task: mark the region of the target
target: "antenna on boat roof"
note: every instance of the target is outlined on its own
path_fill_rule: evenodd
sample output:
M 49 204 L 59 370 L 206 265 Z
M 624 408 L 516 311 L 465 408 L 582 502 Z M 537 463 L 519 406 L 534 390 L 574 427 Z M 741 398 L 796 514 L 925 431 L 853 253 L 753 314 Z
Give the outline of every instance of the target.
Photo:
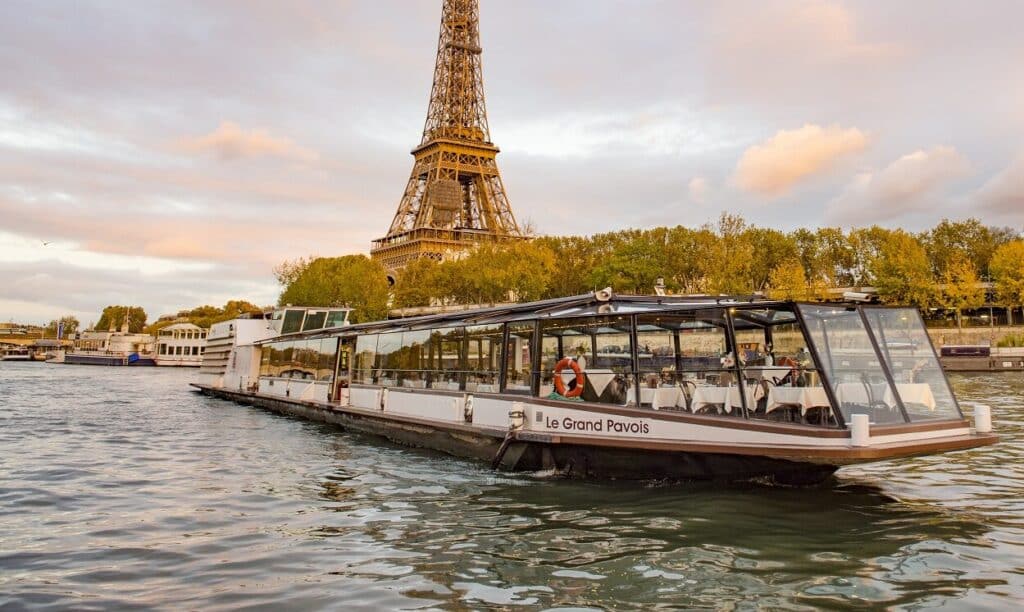
M 614 296 L 613 291 L 610 286 L 603 289 L 594 292 L 595 299 L 602 302 L 606 302 L 610 300 Z

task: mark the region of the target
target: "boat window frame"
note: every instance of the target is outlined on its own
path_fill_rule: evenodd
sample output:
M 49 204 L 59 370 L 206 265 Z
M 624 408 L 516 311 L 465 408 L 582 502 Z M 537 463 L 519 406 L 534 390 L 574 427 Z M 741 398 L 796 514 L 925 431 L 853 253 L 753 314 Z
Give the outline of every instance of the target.
M 957 413 L 957 417 L 934 419 L 934 422 L 961 420 L 965 418 L 958 399 L 952 388 L 949 379 L 941 365 L 941 361 L 930 336 L 919 309 L 912 306 L 863 305 L 857 306 L 870 333 L 874 338 L 874 329 L 867 316 L 868 310 L 909 310 L 914 312 L 920 325 L 939 370 L 942 375 L 943 382 L 952 400 Z M 888 344 L 882 338 L 885 349 L 884 355 L 880 350 L 880 345 L 875 345 L 879 353 L 880 363 L 883 364 L 891 379 L 895 395 L 903 413 L 907 423 L 919 423 L 924 421 L 911 418 L 903 403 L 903 399 L 896 385 L 894 376 L 889 364 L 894 362 L 894 357 L 890 354 Z

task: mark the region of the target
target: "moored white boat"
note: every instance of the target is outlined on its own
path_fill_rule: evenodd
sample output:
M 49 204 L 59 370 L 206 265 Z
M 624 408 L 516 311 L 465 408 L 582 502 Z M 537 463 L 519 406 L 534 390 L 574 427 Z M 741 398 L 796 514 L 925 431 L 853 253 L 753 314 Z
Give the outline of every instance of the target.
M 27 347 L 12 347 L 0 352 L 0 361 L 31 361 L 31 355 Z
M 570 298 L 346 326 L 344 309 L 281 308 L 270 320 L 242 320 L 214 325 L 197 387 L 205 393 L 379 435 L 405 443 L 487 460 L 506 470 L 558 469 L 571 475 L 620 478 L 765 478 L 797 483 L 821 481 L 843 465 L 970 448 L 997 442 L 983 408 L 976 429 L 964 418 L 916 310 L 851 304 L 816 304 L 710 297 L 617 296 L 602 292 Z

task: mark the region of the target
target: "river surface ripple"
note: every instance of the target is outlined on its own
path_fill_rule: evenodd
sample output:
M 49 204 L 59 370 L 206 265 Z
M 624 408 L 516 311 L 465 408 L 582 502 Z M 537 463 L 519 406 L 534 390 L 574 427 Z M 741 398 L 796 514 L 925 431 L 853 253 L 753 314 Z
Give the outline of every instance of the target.
M 301 608 L 340 609 L 592 608 L 597 609 L 708 608 L 874 608 L 1018 609 L 1024 602 L 1024 380 L 1020 374 L 958 375 L 952 379 L 965 408 L 977 401 L 991 404 L 1002 444 L 979 450 L 844 469 L 828 485 L 799 489 L 746 485 L 590 483 L 494 474 L 482 464 L 392 445 L 365 436 L 196 395 L 186 388 L 195 372 L 168 369 L 77 366 L 0 363 L 0 608 L 149 609 Z

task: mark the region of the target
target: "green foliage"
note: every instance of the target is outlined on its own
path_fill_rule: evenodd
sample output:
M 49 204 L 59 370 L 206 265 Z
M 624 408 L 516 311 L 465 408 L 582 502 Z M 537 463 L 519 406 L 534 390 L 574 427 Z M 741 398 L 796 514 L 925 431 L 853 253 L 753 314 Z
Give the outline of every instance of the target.
M 95 325 L 95 329 L 99 331 L 109 331 L 112 327 L 114 331 L 120 331 L 125 319 L 126 312 L 130 313 L 128 317 L 129 326 L 128 331 L 132 333 L 140 333 L 144 330 L 147 317 L 145 310 L 141 307 L 137 306 L 124 306 L 112 305 L 105 308 L 104 309 L 99 320 Z
M 389 290 L 386 272 L 380 264 L 370 260 L 366 255 L 350 255 L 333 258 L 318 258 L 282 264 L 289 267 L 286 273 L 278 274 L 278 279 L 288 280 L 279 299 L 279 305 L 290 304 L 305 306 L 348 306 L 355 309 L 351 316 L 352 322 L 362 322 L 383 319 L 387 315 Z
M 811 297 L 806 275 L 802 264 L 797 259 L 786 262 L 782 262 L 771 271 L 768 281 L 769 289 L 767 295 L 773 299 L 788 300 L 809 300 Z
M 869 271 L 879 295 L 884 303 L 895 304 L 915 305 L 921 308 L 931 307 L 937 300 L 937 288 L 931 272 L 931 266 L 926 253 L 918 238 L 902 230 L 897 230 L 882 234 L 879 228 L 872 228 L 873 232 L 869 237 L 878 240 L 876 253 L 868 264 Z
M 991 259 L 990 267 L 992 280 L 995 284 L 996 294 L 1003 304 L 1009 306 L 1019 306 L 1024 305 L 1024 240 L 1018 239 L 1001 245 L 995 251 Z
M 394 307 L 401 308 L 429 306 L 437 297 L 437 288 L 441 286 L 440 265 L 436 260 L 430 258 L 422 257 L 411 262 L 397 274 L 393 295 Z
M 958 327 L 962 327 L 962 314 L 963 310 L 978 308 L 985 303 L 985 291 L 981 286 L 973 263 L 965 252 L 956 251 L 946 260 L 939 297 L 941 305 L 948 310 L 953 310 L 956 316 Z
M 989 266 L 994 253 L 1001 245 L 1010 241 L 1014 236 L 1013 230 L 1008 228 L 995 228 L 982 225 L 978 219 L 971 218 L 961 221 L 953 221 L 945 219 L 929 231 L 922 234 L 922 241 L 927 251 L 936 277 L 941 278 L 954 257 L 969 258 L 977 274 L 987 277 L 990 273 Z
M 958 311 L 978 307 L 978 277 L 990 270 L 1004 304 L 1024 305 L 1024 241 L 1012 239 L 1012 230 L 982 226 L 977 220 L 945 221 L 921 235 L 876 226 L 847 230 L 837 228 L 799 229 L 789 232 L 750 226 L 740 216 L 723 213 L 716 222 L 696 228 L 682 226 L 630 229 L 587 236 L 546 236 L 527 241 L 482 244 L 467 253 L 441 262 L 424 259 L 414 261 L 398 274 L 391 298 L 395 307 L 413 307 L 440 304 L 489 304 L 514 300 L 523 301 L 582 294 L 610 285 L 618 293 L 651 294 L 658 278 L 663 278 L 669 293 L 746 294 L 762 291 L 772 296 L 808 300 L 835 298 L 834 288 L 876 286 L 883 301 L 927 307 L 941 306 Z M 303 258 L 281 264 L 274 272 L 284 288 L 280 302 L 307 305 L 349 305 L 357 308 L 356 321 L 380 318 L 386 315 L 387 293 L 383 270 L 362 255 L 337 258 Z
M 1004 348 L 1020 348 L 1024 347 L 1024 333 L 1020 333 L 1016 334 L 1008 334 L 997 342 L 997 347 Z
M 64 325 L 63 333 L 63 337 L 67 338 L 77 332 L 80 326 L 79 320 L 73 316 L 69 315 L 51 321 L 46 325 L 44 333 L 44 337 L 49 338 L 56 338 L 59 325 L 62 321 Z
M 235 319 L 245 314 L 258 314 L 264 312 L 264 308 L 243 300 L 230 300 L 224 306 L 219 308 L 211 305 L 206 305 L 183 311 L 177 312 L 177 320 L 171 320 L 159 321 L 145 328 L 146 333 L 155 334 L 161 329 L 177 322 L 182 319 L 200 327 L 206 329 L 219 322 Z

